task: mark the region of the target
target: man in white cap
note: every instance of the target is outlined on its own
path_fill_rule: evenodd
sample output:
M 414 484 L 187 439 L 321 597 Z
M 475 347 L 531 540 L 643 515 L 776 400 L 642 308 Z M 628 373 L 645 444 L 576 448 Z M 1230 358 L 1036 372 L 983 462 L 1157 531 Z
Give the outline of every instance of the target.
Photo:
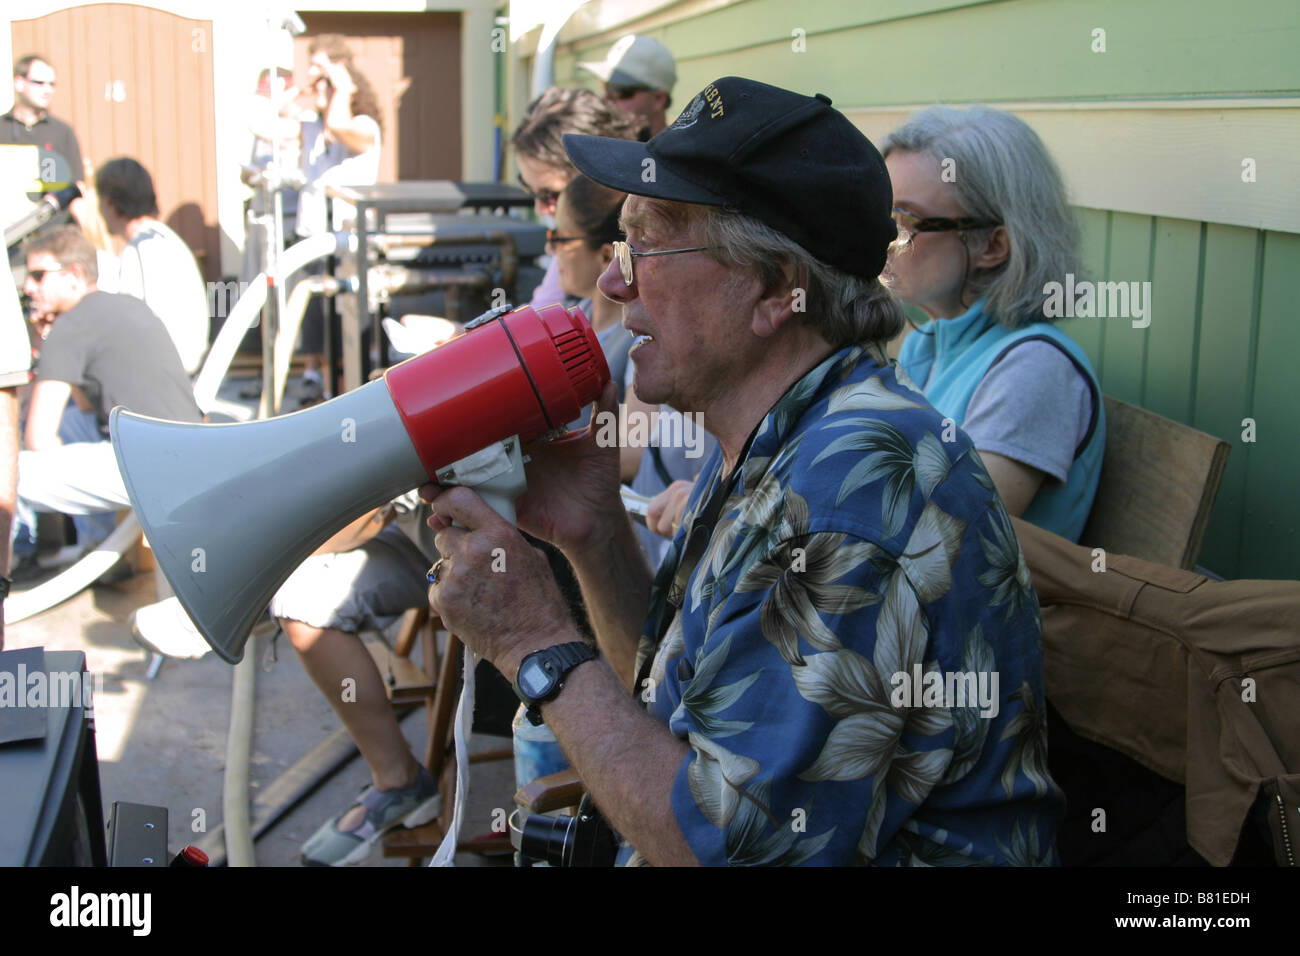
M 581 67 L 597 75 L 604 83 L 604 96 L 636 123 L 648 129 L 647 138 L 663 130 L 667 124 L 665 111 L 671 104 L 671 91 L 676 81 L 675 61 L 670 51 L 662 43 L 647 36 L 629 35 L 620 39 L 609 51 L 604 61 L 579 63 Z

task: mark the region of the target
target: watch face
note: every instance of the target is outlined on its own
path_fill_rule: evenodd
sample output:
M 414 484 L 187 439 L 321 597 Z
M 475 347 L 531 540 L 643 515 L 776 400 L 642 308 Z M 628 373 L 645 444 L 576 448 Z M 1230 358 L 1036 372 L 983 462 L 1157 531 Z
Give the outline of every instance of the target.
M 521 691 L 530 698 L 537 698 L 543 696 L 551 687 L 553 680 L 550 670 L 542 660 L 529 660 L 522 665 L 518 673 L 517 679 Z

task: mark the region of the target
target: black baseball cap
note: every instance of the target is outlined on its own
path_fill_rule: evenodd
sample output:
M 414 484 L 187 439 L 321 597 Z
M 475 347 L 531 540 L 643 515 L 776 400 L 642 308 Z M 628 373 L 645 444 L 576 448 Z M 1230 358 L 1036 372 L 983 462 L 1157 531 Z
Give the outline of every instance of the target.
M 570 159 L 583 174 L 609 187 L 633 194 L 688 203 L 731 207 L 779 231 L 820 260 L 858 277 L 875 278 L 884 268 L 889 244 L 898 234 L 891 214 L 892 190 L 885 163 L 873 144 L 822 94 L 810 97 L 740 77 L 723 77 L 696 95 L 671 125 L 645 143 L 569 133 L 562 138 Z

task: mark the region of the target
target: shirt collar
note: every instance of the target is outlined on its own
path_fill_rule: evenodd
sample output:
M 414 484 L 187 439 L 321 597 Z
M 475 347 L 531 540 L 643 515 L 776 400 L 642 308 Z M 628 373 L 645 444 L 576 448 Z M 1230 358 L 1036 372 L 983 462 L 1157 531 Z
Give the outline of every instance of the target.
M 36 120 L 33 124 L 29 125 L 17 118 L 12 109 L 7 113 L 3 114 L 3 119 L 22 126 L 29 131 L 33 129 L 37 126 L 48 121 L 50 117 L 49 110 L 40 112 Z
M 747 487 L 755 487 L 766 471 L 769 463 L 785 444 L 807 411 L 822 395 L 828 384 L 842 382 L 863 362 L 882 367 L 888 362 L 882 350 L 876 347 L 856 345 L 845 347 L 833 353 L 795 382 L 770 409 L 760 423 L 746 455 L 738 465 L 739 474 L 734 491 L 744 496 Z

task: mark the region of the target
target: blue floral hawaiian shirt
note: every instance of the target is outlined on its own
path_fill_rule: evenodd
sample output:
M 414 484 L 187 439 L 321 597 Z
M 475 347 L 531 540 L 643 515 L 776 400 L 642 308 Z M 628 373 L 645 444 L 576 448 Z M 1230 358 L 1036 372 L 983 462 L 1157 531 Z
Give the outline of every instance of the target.
M 968 436 L 932 408 L 912 382 L 876 348 L 850 347 L 833 354 L 794 385 L 761 421 L 711 534 L 701 558 L 679 594 L 680 612 L 669 605 L 670 584 L 704 503 L 722 480 L 719 451 L 705 465 L 673 546 L 658 572 L 639 658 L 641 700 L 693 749 L 676 774 L 672 798 L 676 818 L 691 849 L 706 864 L 1052 865 L 1064 798 L 1047 771 L 1041 630 L 1037 601 L 1011 523 Z

